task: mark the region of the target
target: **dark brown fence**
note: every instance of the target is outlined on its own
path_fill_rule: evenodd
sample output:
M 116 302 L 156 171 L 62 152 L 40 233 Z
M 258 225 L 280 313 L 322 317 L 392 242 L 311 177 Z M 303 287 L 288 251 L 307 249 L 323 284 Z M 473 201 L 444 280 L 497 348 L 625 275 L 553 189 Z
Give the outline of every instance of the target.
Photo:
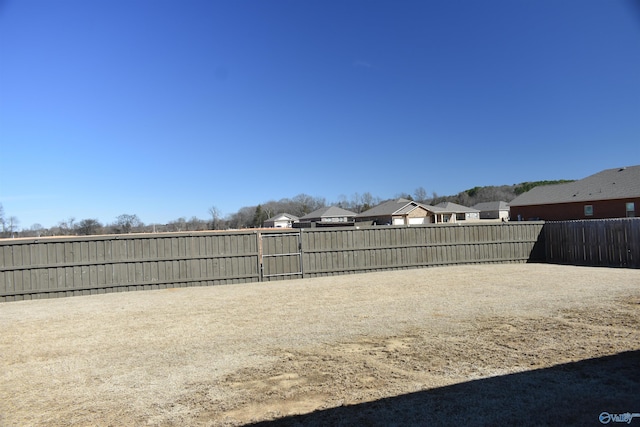
M 622 218 L 620 219 L 592 220 L 549 222 L 545 223 L 544 227 L 546 262 L 553 263 L 592 266 L 600 266 L 640 268 L 640 218 Z
M 544 261 L 544 246 L 541 241 L 543 222 L 525 223 L 484 223 L 421 226 L 291 230 L 181 233 L 0 240 L 0 301 L 93 294 L 125 291 L 266 281 L 385 270 L 456 264 Z

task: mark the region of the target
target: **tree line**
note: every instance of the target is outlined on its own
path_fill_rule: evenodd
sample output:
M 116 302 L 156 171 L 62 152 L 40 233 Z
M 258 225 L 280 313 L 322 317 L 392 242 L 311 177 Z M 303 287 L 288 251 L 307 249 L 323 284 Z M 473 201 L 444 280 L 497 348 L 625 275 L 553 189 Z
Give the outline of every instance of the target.
M 39 224 L 34 224 L 27 228 L 19 229 L 19 220 L 14 216 L 6 216 L 3 208 L 0 203 L 0 237 L 27 237 L 143 233 L 241 229 L 262 227 L 266 220 L 280 213 L 286 213 L 300 217 L 327 206 L 336 206 L 359 214 L 389 199 L 382 199 L 367 192 L 354 194 L 350 197 L 341 194 L 336 202 L 328 204 L 325 198 L 311 196 L 303 193 L 293 197 L 267 201 L 257 205 L 241 207 L 237 212 L 222 217 L 216 205 L 208 209 L 208 218 L 204 219 L 193 216 L 189 218 L 181 217 L 163 224 L 146 224 L 135 214 L 121 214 L 112 223 L 104 224 L 93 218 L 77 220 L 73 217 L 60 221 L 57 225 L 47 229 Z M 527 182 L 511 185 L 474 187 L 454 195 L 442 196 L 433 191 L 430 195 L 423 187 L 419 187 L 411 193 L 397 193 L 394 200 L 400 197 L 426 204 L 433 205 L 444 202 L 451 202 L 470 207 L 478 203 L 494 201 L 511 201 L 517 196 L 537 186 L 571 182 L 567 180 Z

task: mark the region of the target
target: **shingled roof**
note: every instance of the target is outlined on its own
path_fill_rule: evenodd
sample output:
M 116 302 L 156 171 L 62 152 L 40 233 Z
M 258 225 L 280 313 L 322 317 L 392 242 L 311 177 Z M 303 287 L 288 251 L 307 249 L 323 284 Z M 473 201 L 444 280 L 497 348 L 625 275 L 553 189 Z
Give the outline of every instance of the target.
M 286 213 L 280 213 L 264 221 L 267 222 L 279 220 L 284 220 L 284 219 L 293 221 L 297 221 L 299 218 L 293 215 Z
M 631 198 L 640 197 L 640 165 L 620 168 L 608 169 L 580 180 L 568 183 L 535 187 L 529 191 L 517 197 L 508 204 L 512 206 L 519 206 L 553 204 Z
M 481 212 L 477 209 L 468 207 L 454 203 L 450 202 L 443 202 L 434 206 L 442 209 L 448 213 L 468 213 Z
M 441 208 L 423 204 L 403 198 L 392 200 L 385 202 L 359 214 L 357 216 L 361 218 L 377 217 L 395 215 L 401 215 L 406 214 L 419 207 L 421 207 L 432 212 L 440 212 L 445 211 Z
M 307 220 L 320 218 L 327 217 L 355 217 L 357 213 L 334 206 L 330 206 L 328 207 L 324 207 L 316 210 L 300 218 L 300 220 Z
M 502 201 L 494 201 L 492 202 L 484 202 L 478 203 L 472 207 L 483 212 L 490 211 L 509 210 L 509 203 Z

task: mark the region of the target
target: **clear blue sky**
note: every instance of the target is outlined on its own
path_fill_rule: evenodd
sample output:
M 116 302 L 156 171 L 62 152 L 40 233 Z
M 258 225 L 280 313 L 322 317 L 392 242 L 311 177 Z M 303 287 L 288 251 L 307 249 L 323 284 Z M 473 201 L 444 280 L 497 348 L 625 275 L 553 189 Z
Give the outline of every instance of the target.
M 305 193 L 332 202 L 364 191 L 385 199 L 421 187 L 445 196 L 479 185 L 497 185 L 549 179 L 578 179 L 608 168 L 640 164 L 640 6 L 637 1 L 611 0 L 298 1 L 278 0 L 0 0 L 0 201 L 7 216 L 17 216 L 23 229 L 37 222 L 48 228 L 70 217 L 113 222 L 120 213 L 137 214 L 144 223 L 164 223 L 183 216 L 207 219 L 209 207 L 215 205 L 226 216 L 242 207 Z

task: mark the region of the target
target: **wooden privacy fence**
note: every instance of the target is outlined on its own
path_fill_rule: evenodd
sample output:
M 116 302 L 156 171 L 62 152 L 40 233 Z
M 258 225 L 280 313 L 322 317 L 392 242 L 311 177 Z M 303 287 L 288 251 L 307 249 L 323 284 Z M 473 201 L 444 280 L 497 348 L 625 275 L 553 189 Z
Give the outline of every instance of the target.
M 426 226 L 287 230 L 255 230 L 232 232 L 167 233 L 155 234 L 0 240 L 0 301 L 93 294 L 125 291 L 266 281 L 452 264 L 544 261 L 544 245 L 541 241 L 543 222 L 520 223 L 430 225 Z
M 411 227 L 376 227 L 357 229 L 334 229 L 330 230 L 316 229 L 305 230 L 302 234 L 302 268 L 305 277 L 310 277 L 393 269 L 413 268 L 456 264 L 522 262 L 537 260 L 544 261 L 543 243 L 539 242 L 543 223 L 508 223 L 439 225 Z
M 102 236 L 8 240 L 0 240 L 0 301 L 94 294 L 99 293 L 250 282 L 259 280 L 258 253 L 255 232 L 233 233 L 166 234 Z
M 591 220 L 552 222 L 545 223 L 544 227 L 546 262 L 553 263 L 592 266 L 602 266 L 640 268 L 640 218 L 622 218 L 620 219 Z

